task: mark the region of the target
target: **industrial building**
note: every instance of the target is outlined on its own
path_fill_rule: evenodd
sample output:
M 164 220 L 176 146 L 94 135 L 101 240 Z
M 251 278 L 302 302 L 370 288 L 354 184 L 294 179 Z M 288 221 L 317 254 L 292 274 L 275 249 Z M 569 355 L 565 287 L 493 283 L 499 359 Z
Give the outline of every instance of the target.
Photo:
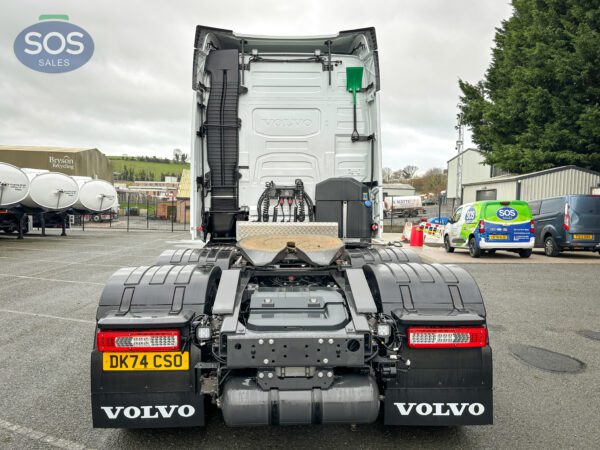
M 383 183 L 383 197 L 408 196 L 415 196 L 415 188 L 409 184 L 399 183 Z
M 484 200 L 522 200 L 526 201 L 571 194 L 585 194 L 600 193 L 600 173 L 571 165 L 526 174 L 516 175 L 508 173 L 485 163 L 484 155 L 476 149 L 469 148 L 456 155 L 448 161 L 447 199 L 456 207 L 461 204 Z
M 96 148 L 73 148 L 38 146 L 0 145 L 0 162 L 5 162 L 19 167 L 48 170 L 54 172 L 60 172 L 72 176 L 87 176 L 112 182 L 112 168 L 108 158 Z
M 505 175 L 491 178 L 481 181 L 469 183 L 463 183 L 462 192 L 462 204 L 481 200 L 523 200 L 528 201 L 570 194 L 600 194 L 600 173 L 575 166 L 569 165 L 521 175 Z
M 456 155 L 447 162 L 447 199 L 459 204 L 461 196 L 462 186 L 466 184 L 488 179 L 492 178 L 496 175 L 500 175 L 492 166 L 485 164 L 483 154 L 475 148 L 469 148 Z M 461 167 L 461 172 L 459 175 L 459 164 Z M 460 176 L 461 180 L 457 180 Z

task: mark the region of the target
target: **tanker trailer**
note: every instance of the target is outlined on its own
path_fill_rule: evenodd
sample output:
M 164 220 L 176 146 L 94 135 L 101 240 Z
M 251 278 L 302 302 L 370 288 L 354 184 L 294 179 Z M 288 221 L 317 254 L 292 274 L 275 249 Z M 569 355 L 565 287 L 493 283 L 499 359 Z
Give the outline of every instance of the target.
M 23 168 L 30 181 L 30 190 L 28 196 L 20 202 L 24 212 L 33 216 L 33 224 L 42 228 L 42 234 L 45 235 L 45 228 L 48 226 L 62 228 L 62 236 L 66 236 L 66 218 L 67 212 L 75 203 L 78 199 L 79 195 L 79 188 L 77 182 L 71 177 L 62 173 L 38 169 Z
M 196 30 L 193 73 L 192 184 L 193 235 L 204 239 L 204 248 L 177 249 L 162 254 L 155 265 L 123 268 L 111 276 L 100 297 L 91 360 L 91 398 L 93 427 L 124 428 L 202 426 L 206 421 L 205 399 L 217 405 L 227 426 L 372 423 L 382 414 L 385 425 L 469 425 L 493 423 L 492 362 L 483 299 L 475 281 L 462 267 L 420 263 L 416 253 L 378 240 L 382 218 L 378 48 L 374 27 L 315 37 L 271 37 L 247 35 L 200 25 Z
M 19 203 L 27 197 L 30 187 L 30 181 L 26 174 L 19 168 L 7 163 L 0 162 L 0 229 L 9 234 L 13 233 L 19 230 L 20 221 L 24 220 L 23 215 L 18 209 Z
M 79 197 L 77 201 L 73 206 L 74 211 L 82 214 L 82 220 L 91 220 L 95 222 L 99 222 L 105 220 L 111 220 L 114 214 L 113 210 L 118 206 L 118 195 L 113 185 L 103 180 L 93 179 L 90 177 L 74 176 L 75 181 L 79 184 Z

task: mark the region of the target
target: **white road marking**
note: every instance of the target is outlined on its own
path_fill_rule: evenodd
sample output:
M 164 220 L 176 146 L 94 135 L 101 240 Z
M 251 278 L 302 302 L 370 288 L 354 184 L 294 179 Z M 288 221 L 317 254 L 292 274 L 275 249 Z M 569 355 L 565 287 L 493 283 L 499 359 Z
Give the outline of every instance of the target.
M 37 431 L 27 427 L 22 426 L 0 419 L 0 428 L 26 437 L 30 439 L 42 442 L 57 448 L 72 450 L 78 450 L 87 449 L 84 445 L 62 438 L 56 437 L 43 432 Z
M 123 267 L 122 264 L 104 264 L 88 263 L 79 261 L 74 263 L 68 262 L 63 262 L 55 260 L 40 259 L 34 258 L 24 258 L 21 256 L 0 256 L 0 259 L 14 259 L 20 261 L 25 261 L 46 262 L 55 264 L 74 265 L 81 265 L 99 267 Z M 58 270 L 63 269 L 61 268 L 57 268 Z
M 16 275 L 8 274 L 4 274 L 0 273 L 0 276 L 7 277 L 27 279 L 58 282 L 65 283 L 84 284 L 88 284 L 104 286 L 106 283 L 102 283 L 83 281 L 65 280 L 59 279 L 47 278 L 31 276 Z
M 36 317 L 56 319 L 76 322 L 90 324 L 95 324 L 95 321 L 58 316 L 43 314 L 20 311 L 5 309 L 0 309 L 0 312 L 16 314 L 31 316 Z

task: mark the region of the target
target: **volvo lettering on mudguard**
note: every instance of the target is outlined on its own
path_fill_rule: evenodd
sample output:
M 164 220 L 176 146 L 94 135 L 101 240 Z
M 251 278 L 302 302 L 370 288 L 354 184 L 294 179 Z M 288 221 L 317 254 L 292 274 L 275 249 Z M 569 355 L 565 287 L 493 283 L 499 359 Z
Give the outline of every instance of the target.
M 401 415 L 406 416 L 415 413 L 422 416 L 427 416 L 431 415 L 436 416 L 461 416 L 466 412 L 474 416 L 481 416 L 485 411 L 485 407 L 480 403 L 407 403 L 394 403 Z
M 121 417 L 129 419 L 169 419 L 176 414 L 184 418 L 191 417 L 195 412 L 195 408 L 190 405 L 161 405 L 151 406 L 117 406 L 113 407 L 109 406 L 100 407 L 105 413 L 108 419 L 115 420 Z

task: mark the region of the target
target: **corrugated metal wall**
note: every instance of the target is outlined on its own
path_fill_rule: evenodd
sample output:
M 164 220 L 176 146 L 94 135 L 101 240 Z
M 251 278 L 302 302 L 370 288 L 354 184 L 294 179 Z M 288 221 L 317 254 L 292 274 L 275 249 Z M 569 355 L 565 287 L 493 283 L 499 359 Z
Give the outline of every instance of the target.
M 464 187 L 463 194 L 463 203 L 468 203 L 476 201 L 476 194 L 478 190 L 484 190 L 493 189 L 497 190 L 497 200 L 509 200 L 516 199 L 517 189 L 517 182 L 513 180 L 499 183 L 491 183 L 487 184 L 483 183 Z
M 567 169 L 520 180 L 520 199 L 528 201 L 564 195 L 575 194 L 591 194 L 593 189 L 597 187 L 600 183 L 600 176 L 580 170 L 574 169 Z M 487 183 L 483 182 L 479 184 L 464 187 L 464 194 L 463 203 L 467 203 L 476 201 L 476 194 L 478 190 L 497 189 L 497 200 L 513 200 L 517 198 L 517 186 L 519 182 L 516 180 L 508 180 L 510 181 L 495 183 Z
M 521 200 L 528 201 L 557 196 L 572 194 L 591 194 L 591 190 L 600 183 L 600 176 L 574 169 L 570 169 L 562 171 L 556 172 L 521 180 Z

